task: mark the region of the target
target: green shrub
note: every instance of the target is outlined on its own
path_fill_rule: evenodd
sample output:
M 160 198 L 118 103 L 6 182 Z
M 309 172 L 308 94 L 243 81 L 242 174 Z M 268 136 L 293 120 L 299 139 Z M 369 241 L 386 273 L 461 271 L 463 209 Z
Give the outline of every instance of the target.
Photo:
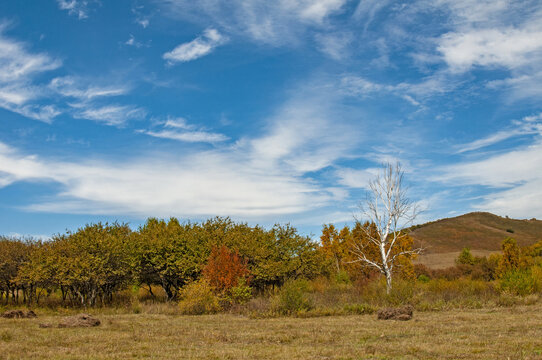
M 457 264 L 474 265 L 475 261 L 475 260 L 474 256 L 470 253 L 470 248 L 466 247 L 462 249 L 462 250 L 456 261 Z
M 338 284 L 344 284 L 349 285 L 351 284 L 351 280 L 349 275 L 347 271 L 341 270 L 335 276 L 335 283 Z
M 228 292 L 231 303 L 238 304 L 243 304 L 248 302 L 252 297 L 252 287 L 248 286 L 244 278 L 240 278 L 238 281 L 238 285 L 230 288 Z
M 536 265 L 531 268 L 531 276 L 533 277 L 534 283 L 534 291 L 537 292 L 541 292 L 542 290 L 542 265 Z
M 426 275 L 423 274 L 419 275 L 417 279 L 418 279 L 418 281 L 422 283 L 426 283 L 430 281 L 430 278 Z
M 533 277 L 531 269 L 523 269 L 521 270 L 511 270 L 504 273 L 501 278 L 500 283 L 501 290 L 517 295 L 521 296 L 525 296 L 533 293 L 536 291 L 537 283 L 536 279 Z
M 207 280 L 198 280 L 200 281 L 193 282 L 185 286 L 181 291 L 181 299 L 179 303 L 179 307 L 182 314 L 196 315 L 209 314 L 215 313 L 221 310 L 219 303 L 219 298 L 214 293 L 212 288 Z
M 373 314 L 376 310 L 373 306 L 366 304 L 345 304 L 343 308 L 344 312 L 348 314 L 357 314 L 361 315 L 366 314 Z
M 294 314 L 301 311 L 307 311 L 313 308 L 311 300 L 307 297 L 308 282 L 304 280 L 291 280 L 284 284 L 279 293 L 277 302 L 275 307 L 278 312 L 284 314 Z

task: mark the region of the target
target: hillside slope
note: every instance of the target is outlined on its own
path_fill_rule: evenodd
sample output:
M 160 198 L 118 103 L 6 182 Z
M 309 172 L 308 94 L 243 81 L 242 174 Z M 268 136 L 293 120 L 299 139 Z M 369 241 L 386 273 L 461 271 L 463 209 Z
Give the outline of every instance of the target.
M 447 218 L 421 225 L 413 226 L 411 234 L 415 240 L 415 244 L 425 248 L 425 254 L 436 254 L 458 252 L 465 247 L 484 252 L 500 251 L 501 242 L 508 236 L 513 237 L 522 246 L 530 245 L 542 239 L 542 221 L 534 219 L 528 220 L 520 220 L 505 218 L 487 212 L 474 212 L 452 218 Z

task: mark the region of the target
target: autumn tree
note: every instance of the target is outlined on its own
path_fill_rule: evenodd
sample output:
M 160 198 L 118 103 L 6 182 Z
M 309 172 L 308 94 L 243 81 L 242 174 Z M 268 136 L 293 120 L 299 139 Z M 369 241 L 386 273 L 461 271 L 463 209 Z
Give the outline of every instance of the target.
M 75 232 L 71 232 L 54 238 L 54 245 L 50 254 L 55 262 L 48 262 L 54 266 L 56 261 L 61 266 L 55 269 L 56 282 L 70 293 L 72 299 L 76 299 L 83 306 L 94 306 L 99 298 L 104 303 L 111 302 L 114 292 L 126 287 L 133 280 L 134 258 L 134 253 L 131 229 L 125 224 L 107 224 L 98 223 L 96 224 L 89 224 Z
M 512 270 L 516 270 L 520 267 L 521 255 L 521 251 L 515 239 L 508 237 L 502 242 L 502 254 L 500 258 L 497 270 L 497 273 L 501 276 L 507 272 Z
M 403 181 L 404 174 L 399 163 L 394 166 L 388 163 L 380 174 L 369 183 L 369 191 L 365 202 L 362 206 L 363 216 L 375 227 L 361 227 L 367 241 L 354 241 L 351 250 L 355 257 L 355 262 L 359 262 L 376 269 L 386 278 L 386 286 L 387 294 L 392 290 L 392 277 L 400 257 L 409 257 L 419 253 L 422 249 L 400 248 L 400 244 L 404 243 L 408 236 L 404 229 L 413 222 L 417 215 L 417 207 L 408 199 Z M 374 259 L 370 254 L 376 250 L 379 254 Z
M 14 303 L 18 301 L 19 290 L 23 289 L 21 283 L 16 280 L 21 267 L 26 263 L 31 252 L 33 244 L 33 240 L 23 240 L 12 238 L 0 237 L 0 300 L 3 296 L 6 305 L 11 295 L 12 300 Z
M 237 251 L 232 251 L 223 245 L 219 248 L 214 246 L 203 270 L 203 277 L 208 280 L 210 285 L 220 292 L 226 291 L 238 285 L 240 280 L 244 280 L 244 283 L 248 283 L 249 271 L 247 267 L 247 261 L 240 256 Z
M 201 226 L 208 243 L 208 248 L 226 246 L 231 250 L 237 251 L 242 258 L 246 260 L 251 277 L 251 286 L 260 291 L 270 286 L 281 285 L 290 278 L 307 277 L 313 277 L 321 273 L 322 261 L 320 252 L 317 251 L 317 245 L 308 237 L 299 235 L 296 229 L 289 225 L 275 225 L 270 230 L 266 230 L 259 226 L 250 226 L 245 223 L 235 223 L 229 218 L 217 217 L 204 222 Z
M 139 283 L 150 285 L 160 285 L 164 290 L 168 300 L 176 299 L 182 286 L 198 278 L 201 274 L 201 270 L 208 256 L 209 252 L 205 238 L 201 229 L 197 224 L 181 224 L 177 219 L 172 218 L 168 221 L 151 218 L 139 229 L 137 236 L 138 272 Z
M 348 252 L 347 245 L 350 234 L 350 229 L 345 226 L 339 233 L 333 224 L 323 225 L 322 233 L 320 237 L 321 245 L 321 251 L 326 259 L 332 262 L 332 265 L 338 274 L 343 268 L 344 264 L 344 260 Z

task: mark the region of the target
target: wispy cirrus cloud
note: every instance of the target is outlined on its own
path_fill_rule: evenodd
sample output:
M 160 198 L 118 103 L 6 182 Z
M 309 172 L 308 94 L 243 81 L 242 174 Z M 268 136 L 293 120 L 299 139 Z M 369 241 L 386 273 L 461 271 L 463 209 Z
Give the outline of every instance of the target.
M 218 145 L 209 150 L 193 147 L 182 153 L 145 153 L 122 159 L 95 159 L 88 161 L 77 159 L 60 160 L 41 155 L 28 154 L 0 142 L 0 187 L 22 181 L 58 183 L 61 190 L 48 199 L 25 206 L 26 210 L 47 212 L 149 216 L 204 217 L 214 215 L 241 216 L 248 219 L 275 219 L 281 216 L 302 216 L 307 212 L 317 211 L 347 196 L 347 191 L 338 186 L 332 187 L 309 175 L 332 165 L 343 157 L 359 142 L 359 133 L 347 123 L 338 123 L 337 118 L 347 118 L 338 109 L 342 98 L 329 95 L 326 86 L 318 88 L 313 84 L 292 90 L 291 98 L 281 105 L 266 121 L 267 125 L 260 134 L 241 138 L 234 144 Z M 169 132 L 187 135 L 181 141 L 190 141 L 203 129 L 181 118 L 169 118 L 158 123 L 158 129 L 144 132 Z M 95 119 L 107 117 L 102 112 Z
M 109 102 L 109 98 L 119 97 L 130 92 L 131 88 L 126 84 L 103 84 L 104 80 L 92 79 L 70 76 L 53 78 L 47 87 L 51 90 L 66 99 L 69 110 L 67 110 L 74 118 L 91 120 L 106 125 L 120 127 L 124 127 L 129 120 L 141 120 L 147 115 L 147 111 L 143 108 L 135 105 L 113 103 Z
M 40 121 L 49 122 L 60 113 L 53 105 L 47 105 L 43 106 L 36 103 L 36 100 L 45 95 L 43 89 L 40 85 L 35 83 L 35 77 L 52 70 L 58 69 L 61 65 L 61 61 L 50 56 L 44 53 L 32 53 L 25 44 L 11 39 L 4 34 L 8 26 L 6 23 L 0 23 L 0 107 Z
M 137 130 L 137 132 L 154 137 L 191 143 L 201 142 L 208 143 L 217 143 L 229 140 L 229 138 L 223 134 L 214 132 L 207 131 L 206 129 L 190 124 L 183 118 L 169 118 L 164 122 L 158 122 L 159 129 L 141 130 Z
M 363 98 L 371 97 L 376 95 L 385 93 L 392 94 L 403 99 L 417 107 L 421 106 L 424 101 L 450 92 L 454 90 L 460 85 L 459 81 L 441 72 L 423 78 L 418 82 L 402 82 L 394 84 L 387 84 L 372 81 L 364 77 L 352 74 L 342 76 L 339 80 L 339 88 L 346 94 Z
M 489 136 L 474 141 L 469 143 L 458 145 L 457 153 L 463 153 L 487 147 L 508 139 L 520 136 L 533 135 L 537 134 L 542 135 L 542 113 L 539 114 L 527 116 L 521 119 L 522 120 L 513 121 L 510 127 L 489 135 Z
M 495 155 L 485 156 L 480 160 L 468 161 L 441 167 L 440 174 L 434 179 L 456 186 L 482 186 L 488 188 L 488 193 L 482 196 L 482 200 L 473 204 L 472 208 L 493 212 L 499 214 L 522 218 L 542 217 L 542 209 L 539 205 L 542 201 L 542 151 L 542 144 L 539 140 L 529 145 L 502 152 Z
M 316 34 L 315 37 L 321 51 L 328 56 L 336 60 L 342 60 L 349 57 L 351 54 L 350 46 L 354 39 L 353 33 L 347 32 L 340 32 L 338 33 Z
M 274 45 L 297 42 L 300 34 L 310 27 L 319 27 L 324 25 L 327 18 L 332 15 L 340 12 L 348 0 L 307 0 L 273 1 L 257 0 L 248 2 L 241 0 L 221 0 L 210 2 L 197 2 L 186 0 L 160 0 L 169 11 L 170 16 L 189 21 L 208 24 L 210 20 L 217 27 L 223 29 L 229 33 L 243 36 L 259 42 Z
M 128 86 L 112 85 L 99 86 L 92 83 L 91 81 L 71 76 L 67 76 L 63 77 L 59 77 L 52 79 L 49 85 L 49 88 L 65 97 L 69 97 L 87 101 L 102 97 L 120 96 L 128 93 L 130 89 Z
M 181 62 L 186 62 L 194 60 L 209 54 L 217 47 L 228 41 L 227 37 L 219 33 L 217 29 L 209 28 L 204 31 L 202 35 L 191 41 L 179 45 L 169 52 L 167 52 L 162 56 L 170 64 Z
M 198 142 L 213 143 L 226 141 L 230 138 L 222 134 L 203 131 L 186 131 L 182 132 L 170 130 L 164 130 L 154 131 L 148 130 L 146 131 L 140 131 L 140 132 L 150 136 L 160 138 L 192 143 Z
M 119 85 L 103 84 L 104 81 L 74 76 L 55 77 L 46 84 L 37 82 L 36 78 L 50 71 L 58 69 L 62 65 L 61 61 L 45 53 L 31 53 L 25 44 L 13 40 L 3 35 L 8 24 L 0 23 L 0 107 L 29 118 L 49 123 L 57 116 L 63 112 L 71 113 L 75 118 L 82 118 L 97 121 L 108 125 L 121 126 L 131 119 L 142 119 L 147 112 L 140 107 L 133 105 L 105 104 L 96 100 L 126 95 L 131 89 L 127 84 Z
M 140 120 L 144 118 L 147 113 L 145 109 L 132 105 L 122 105 L 116 104 L 104 105 L 100 105 L 85 103 L 74 103 L 70 104 L 74 110 L 72 116 L 75 118 L 90 120 L 107 125 L 121 127 L 131 120 Z
M 369 189 L 369 182 L 376 177 L 375 176 L 379 174 L 380 170 L 379 168 L 355 169 L 351 168 L 340 168 L 335 171 L 335 175 L 338 179 L 338 183 L 344 186 L 351 188 L 360 188 Z
M 538 113 L 515 120 L 507 128 L 472 142 L 456 146 L 458 154 L 469 153 L 470 157 L 449 165 L 437 167 L 437 174 L 432 179 L 443 182 L 453 187 L 481 187 L 485 189 L 478 201 L 473 201 L 472 208 L 520 218 L 542 217 L 542 209 L 539 205 L 542 201 L 542 144 L 540 136 L 542 132 L 542 113 Z M 476 151 L 502 142 L 509 139 L 523 137 L 521 144 L 511 147 L 500 147 L 496 151 L 475 153 Z
M 254 166 L 281 166 L 287 171 L 291 171 L 295 173 L 304 173 L 318 171 L 331 165 L 350 151 L 362 140 L 362 130 L 352 124 L 352 115 L 348 113 L 348 107 L 342 107 L 343 95 L 336 91 L 334 84 L 310 82 L 295 89 L 290 99 L 280 106 L 267 120 L 267 132 L 263 135 L 250 140 L 248 144 Z

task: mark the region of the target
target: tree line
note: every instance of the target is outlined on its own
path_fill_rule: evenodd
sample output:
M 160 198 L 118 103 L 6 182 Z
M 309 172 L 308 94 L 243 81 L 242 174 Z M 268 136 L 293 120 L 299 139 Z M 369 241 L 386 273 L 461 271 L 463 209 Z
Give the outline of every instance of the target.
M 309 238 L 299 235 L 295 228 L 288 225 L 276 225 L 270 229 L 234 222 L 228 218 L 216 218 L 200 223 L 182 223 L 177 219 L 164 220 L 151 218 L 135 232 L 126 224 L 90 224 L 73 232 L 55 236 L 49 241 L 22 240 L 4 237 L 0 241 L 0 296 L 4 301 L 23 302 L 30 304 L 39 302 L 39 298 L 58 291 L 66 304 L 90 306 L 110 303 L 114 293 L 133 285 L 146 286 L 152 294 L 152 286 L 162 287 L 169 301 L 176 299 L 181 288 L 187 284 L 200 278 L 213 250 L 222 247 L 233 250 L 245 263 L 250 276 L 251 287 L 256 291 L 283 284 L 287 279 L 302 277 L 311 278 L 323 272 L 318 245 Z
M 374 275 L 350 257 L 349 247 L 356 243 L 366 243 L 369 249 L 373 246 L 362 229 L 371 227 L 370 223 L 358 224 L 351 230 L 345 227 L 340 233 L 331 225 L 324 225 L 321 242 L 312 241 L 310 237 L 300 235 L 295 228 L 289 225 L 276 225 L 269 229 L 244 223 L 237 223 L 228 218 L 217 217 L 201 223 L 181 223 L 176 217 L 167 220 L 150 218 L 134 232 L 127 224 L 111 223 L 89 224 L 73 232 L 57 235 L 48 241 L 24 240 L 4 237 L 0 239 L 0 298 L 5 302 L 36 304 L 45 296 L 58 293 L 65 305 L 90 306 L 110 304 L 115 292 L 135 286 L 145 287 L 153 297 L 153 287 L 157 286 L 162 288 L 168 300 L 178 299 L 180 290 L 186 285 L 203 277 L 207 278 L 214 287 L 227 288 L 237 285 L 239 278 L 250 284 L 251 291 L 258 292 L 280 286 L 290 279 L 310 279 L 320 276 L 328 276 L 348 271 L 351 277 Z M 404 273 L 412 272 L 412 265 L 406 256 L 399 261 L 404 265 L 397 268 Z M 400 244 L 398 251 L 411 247 L 411 239 Z M 377 248 L 367 255 L 378 257 Z
M 39 302 L 40 296 L 59 291 L 63 302 L 88 306 L 111 303 L 114 293 L 131 285 L 147 286 L 152 296 L 152 286 L 160 286 L 169 300 L 178 299 L 180 289 L 204 276 L 209 283 L 236 285 L 239 278 L 250 283 L 251 289 L 258 291 L 281 285 L 288 279 L 313 278 L 319 275 L 340 274 L 347 270 L 350 277 L 371 276 L 376 272 L 385 276 L 388 294 L 392 287 L 392 273 L 413 274 L 410 260 L 417 254 L 419 249 L 412 250 L 412 239 L 401 229 L 415 218 L 417 212 L 407 198 L 402 186 L 403 172 L 399 164 L 388 164 L 370 184 L 371 194 L 367 199 L 365 215 L 371 221 L 362 224 L 358 221 L 352 230 L 346 227 L 338 233 L 332 225 L 324 226 L 320 244 L 298 234 L 296 229 L 288 225 L 276 225 L 268 230 L 218 217 L 202 223 L 180 223 L 178 219 L 163 220 L 151 218 L 135 232 L 125 224 L 90 224 L 76 231 L 56 236 L 50 241 L 19 241 L 3 238 L 0 242 L 0 300 L 18 302 L 21 293 L 23 302 L 30 304 Z

